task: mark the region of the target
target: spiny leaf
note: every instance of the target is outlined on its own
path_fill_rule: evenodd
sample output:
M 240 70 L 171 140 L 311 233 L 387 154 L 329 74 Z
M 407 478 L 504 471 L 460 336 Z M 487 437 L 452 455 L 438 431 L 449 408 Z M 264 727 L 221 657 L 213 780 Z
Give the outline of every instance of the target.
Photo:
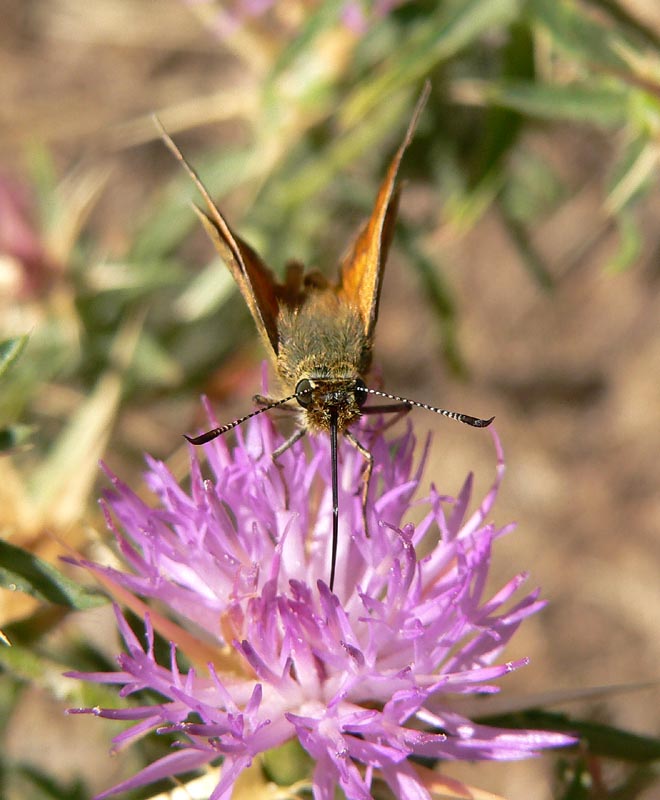
M 573 121 L 581 123 L 591 123 L 607 128 L 622 126 L 628 121 L 629 93 L 622 88 L 586 85 L 577 83 L 566 85 L 535 84 L 530 82 L 513 82 L 501 85 L 491 85 L 485 92 L 487 99 L 491 102 L 523 113 L 552 121 Z
M 0 343 L 0 377 L 1 379 L 17 361 L 22 353 L 30 336 L 24 335 L 4 340 Z
M 391 61 L 384 70 L 372 77 L 367 77 L 354 91 L 341 108 L 341 122 L 343 127 L 350 128 L 377 108 L 382 107 L 383 100 L 402 88 L 414 85 L 417 91 L 423 79 L 427 77 L 438 64 L 446 61 L 468 46 L 475 44 L 481 36 L 497 27 L 511 23 L 516 17 L 520 4 L 517 0 L 462 0 L 458 2 L 438 4 L 438 11 L 431 15 L 405 39 L 399 42 L 396 59 Z
M 535 22 L 544 28 L 550 35 L 555 45 L 573 59 L 588 63 L 590 67 L 604 66 L 617 71 L 628 70 L 628 66 L 620 53 L 620 48 L 623 42 L 619 29 L 607 25 L 588 15 L 573 2 L 566 0 L 530 0 L 528 10 Z
M 25 592 L 43 601 L 60 605 L 79 610 L 92 608 L 109 602 L 105 596 L 87 589 L 65 576 L 52 565 L 29 552 L 0 539 L 0 585 L 9 590 Z

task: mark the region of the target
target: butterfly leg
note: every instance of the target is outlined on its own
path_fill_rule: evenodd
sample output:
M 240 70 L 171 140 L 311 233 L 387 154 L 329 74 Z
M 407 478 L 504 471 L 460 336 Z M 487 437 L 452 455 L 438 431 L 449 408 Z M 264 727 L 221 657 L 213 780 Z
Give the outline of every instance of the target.
M 355 448 L 363 457 L 365 461 L 365 467 L 362 476 L 363 483 L 362 490 L 362 511 L 365 534 L 369 538 L 366 508 L 374 462 L 373 454 L 355 438 L 350 431 L 344 431 L 344 436 Z
M 372 453 L 354 437 L 350 431 L 345 431 L 344 436 L 358 451 L 365 460 L 365 467 L 363 472 L 362 501 L 363 524 L 366 536 L 369 537 L 366 508 L 374 462 Z M 367 407 L 361 409 L 362 414 L 393 414 L 396 415 L 376 432 L 380 434 L 398 421 L 411 410 L 411 405 L 402 402 L 391 404 Z
M 389 404 L 363 407 L 360 412 L 364 415 L 383 414 L 393 414 L 394 416 L 385 424 L 378 428 L 375 432 L 381 434 L 399 421 L 411 411 L 412 407 L 409 403 L 402 402 Z
M 299 428 L 284 442 L 272 452 L 271 457 L 277 468 L 283 485 L 285 496 L 285 508 L 289 509 L 289 499 L 288 484 L 283 475 L 284 466 L 278 461 L 278 458 L 304 436 L 306 432 L 306 428 Z
M 298 428 L 289 438 L 273 451 L 272 456 L 273 461 L 275 461 L 286 451 L 301 439 L 306 434 L 307 430 L 306 428 Z

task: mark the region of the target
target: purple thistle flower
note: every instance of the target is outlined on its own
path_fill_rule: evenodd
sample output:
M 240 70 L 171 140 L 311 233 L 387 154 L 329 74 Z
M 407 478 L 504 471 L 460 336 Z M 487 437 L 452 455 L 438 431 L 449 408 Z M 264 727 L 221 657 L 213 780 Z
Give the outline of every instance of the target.
M 47 238 L 35 219 L 36 215 L 36 202 L 29 187 L 24 183 L 0 173 L 0 277 L 5 287 L 2 299 L 6 302 L 12 302 L 17 297 L 34 297 L 46 293 L 61 272 L 61 265 L 49 251 Z
M 216 0 L 183 0 L 186 5 L 199 8 L 208 7 L 212 28 L 219 38 L 225 40 L 245 25 L 266 15 L 275 5 L 274 0 L 233 0 L 221 3 Z M 341 20 L 346 27 L 359 35 L 365 34 L 370 23 L 386 16 L 397 7 L 404 4 L 407 0 L 344 0 L 338 7 Z M 310 15 L 322 10 L 322 3 L 311 0 L 294 10 Z
M 348 0 L 344 5 L 342 13 L 343 20 L 347 27 L 353 30 L 357 33 L 362 34 L 366 32 L 369 23 L 376 19 L 385 17 L 392 11 L 399 6 L 404 4 L 407 0 L 370 0 L 368 3 L 363 0 Z
M 146 647 L 141 644 L 117 608 L 117 621 L 126 645 L 117 673 L 71 673 L 72 677 L 122 685 L 122 697 L 147 688 L 160 696 L 159 704 L 118 709 L 74 709 L 136 724 L 113 740 L 118 748 L 152 731 L 178 735 L 178 748 L 98 799 L 222 759 L 220 778 L 210 800 L 229 799 L 236 778 L 261 754 L 296 738 L 314 760 L 313 787 L 316 800 L 331 800 L 338 784 L 348 798 L 370 799 L 374 779 L 384 780 L 397 798 L 431 798 L 421 773 L 408 758 L 519 760 L 574 741 L 571 737 L 542 731 L 499 729 L 476 724 L 448 707 L 448 696 L 499 691 L 492 682 L 527 662 L 499 662 L 499 656 L 521 621 L 544 606 L 536 591 L 512 601 L 526 575 L 517 575 L 492 597 L 483 597 L 493 542 L 514 527 L 497 528 L 486 520 L 494 504 L 504 469 L 499 440 L 493 433 L 498 462 L 495 482 L 477 510 L 467 516 L 473 480 L 469 475 L 456 498 L 441 495 L 432 485 L 423 505 L 427 513 L 416 527 L 404 521 L 420 483 L 428 442 L 419 465 L 413 467 L 415 440 L 410 429 L 388 442 L 376 422 L 361 421 L 359 436 L 373 454 L 375 464 L 367 510 L 369 536 L 365 536 L 360 492 L 363 457 L 348 443 L 340 446 L 340 541 L 334 594 L 328 590 L 331 530 L 330 464 L 327 437 L 312 438 L 289 449 L 275 464 L 270 455 L 283 440 L 264 414 L 246 425 L 232 449 L 222 437 L 204 446 L 211 478 L 204 480 L 195 449 L 191 449 L 191 490 L 185 492 L 163 464 L 148 457 L 147 484 L 160 500 L 154 510 L 110 472 L 113 487 L 104 500 L 105 517 L 131 573 L 84 562 L 102 579 L 167 607 L 189 633 L 172 645 L 169 664 L 157 664 L 153 647 L 156 614 L 145 614 Z M 177 648 L 196 666 L 184 672 L 177 666 Z M 205 649 L 203 658 L 189 645 L 192 640 Z

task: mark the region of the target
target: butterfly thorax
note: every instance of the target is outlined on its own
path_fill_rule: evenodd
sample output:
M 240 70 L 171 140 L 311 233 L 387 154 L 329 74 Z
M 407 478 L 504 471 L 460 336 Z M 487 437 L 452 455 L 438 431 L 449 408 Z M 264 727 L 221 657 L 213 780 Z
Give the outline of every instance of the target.
M 366 398 L 364 393 L 355 391 L 356 382 L 367 374 L 371 360 L 371 344 L 364 332 L 364 324 L 357 310 L 340 297 L 332 287 L 308 293 L 302 304 L 294 308 L 282 306 L 278 316 L 278 349 L 276 367 L 286 393 L 294 392 L 302 379 L 309 381 L 305 395 L 300 398 L 305 427 L 312 432 L 329 431 L 332 413 L 336 414 L 338 429 L 343 431 L 360 417 L 360 407 Z

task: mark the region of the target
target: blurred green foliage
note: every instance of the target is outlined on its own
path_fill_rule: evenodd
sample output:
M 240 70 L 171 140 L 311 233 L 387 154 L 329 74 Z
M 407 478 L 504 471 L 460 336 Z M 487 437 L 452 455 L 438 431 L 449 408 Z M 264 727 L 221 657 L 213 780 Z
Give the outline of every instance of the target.
M 438 217 L 419 221 L 405 236 L 410 259 L 425 287 L 435 272 L 430 296 L 437 313 L 448 365 L 457 375 L 466 373 L 456 332 L 452 298 L 441 267 L 424 248 L 424 233 L 440 224 L 467 229 L 493 205 L 499 210 L 531 280 L 545 290 L 553 286 L 553 271 L 533 245 L 534 225 L 570 197 L 571 188 L 526 146 L 525 132 L 541 125 L 577 125 L 614 134 L 609 183 L 603 193 L 603 212 L 620 231 L 620 247 L 603 266 L 622 270 L 632 264 L 642 245 L 635 212 L 654 182 L 659 124 L 660 63 L 654 34 L 615 3 L 566 0 L 449 0 L 403 3 L 385 16 L 373 17 L 360 35 L 345 28 L 338 3 L 311 4 L 297 29 L 274 44 L 270 63 L 240 117 L 247 129 L 244 143 L 190 158 L 218 203 L 227 193 L 240 197 L 245 214 L 231 221 L 278 271 L 290 257 L 333 271 L 341 253 L 335 242 L 351 240 L 346 218 L 358 221 L 368 213 L 380 178 L 425 78 L 432 81 L 433 93 L 402 174 L 408 179 L 428 184 L 437 197 Z M 66 255 L 65 279 L 72 294 L 69 319 L 49 315 L 40 328 L 50 332 L 33 340 L 31 356 L 13 376 L 26 396 L 25 375 L 35 363 L 32 385 L 55 373 L 89 389 L 109 365 L 110 343 L 122 321 L 137 309 L 148 312 L 132 361 L 123 370 L 123 390 L 128 398 L 198 386 L 252 331 L 244 309 L 233 302 L 235 289 L 228 274 L 214 261 L 193 278 L 181 259 L 181 243 L 198 224 L 186 206 L 196 193 L 183 173 L 169 186 L 164 185 L 134 225 L 129 250 L 110 259 L 87 238 L 83 224 Z M 44 153 L 35 151 L 33 167 L 45 231 L 68 215 L 80 214 L 80 204 L 62 197 Z

